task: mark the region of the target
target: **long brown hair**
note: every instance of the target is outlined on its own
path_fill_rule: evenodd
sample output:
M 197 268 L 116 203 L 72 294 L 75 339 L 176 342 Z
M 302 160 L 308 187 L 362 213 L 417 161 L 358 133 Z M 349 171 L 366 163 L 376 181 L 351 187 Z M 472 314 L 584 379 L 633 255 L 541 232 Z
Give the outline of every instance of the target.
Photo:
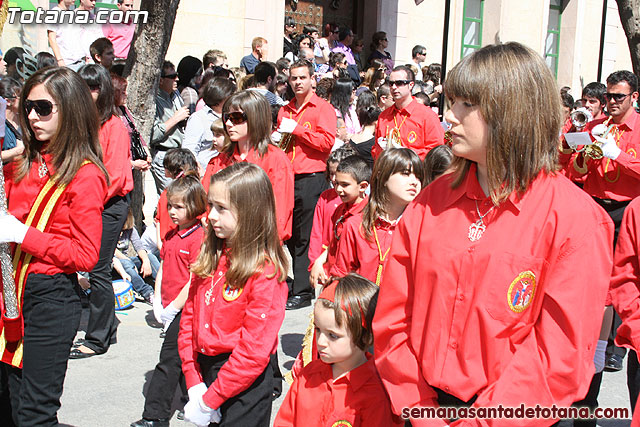
M 487 156 L 488 185 L 493 203 L 497 205 L 515 191 L 524 192 L 540 171 L 555 172 L 558 167 L 558 154 L 557 143 L 562 121 L 560 98 L 555 80 L 546 64 L 539 54 L 519 43 L 511 42 L 504 44 L 487 46 L 464 58 L 448 74 L 444 88 L 447 98 L 461 98 L 479 106 L 481 115 L 488 125 Z M 454 157 L 452 168 L 455 177 L 453 187 L 460 186 L 472 162 L 463 158 Z M 526 93 L 526 102 L 522 99 Z
M 102 161 L 102 149 L 98 138 L 100 123 L 96 107 L 86 84 L 76 73 L 66 67 L 51 67 L 37 71 L 26 81 L 20 97 L 19 110 L 20 127 L 24 130 L 23 139 L 25 150 L 24 155 L 17 169 L 16 178 L 19 181 L 27 175 L 34 161 L 39 161 L 44 142 L 37 140 L 28 120 L 25 108 L 25 102 L 32 89 L 41 83 L 57 104 L 58 128 L 46 147 L 46 151 L 52 155 L 54 171 L 53 179 L 60 184 L 69 184 L 85 161 L 89 161 L 97 166 L 104 174 L 109 184 L 109 177 Z
M 224 246 L 229 247 L 230 266 L 226 274 L 227 281 L 233 287 L 242 288 L 250 277 L 263 270 L 265 263 L 271 263 L 275 268 L 274 276 L 280 281 L 287 280 L 288 262 L 279 239 L 276 222 L 275 203 L 272 186 L 266 173 L 259 167 L 253 164 L 242 162 L 232 165 L 211 176 L 211 186 L 217 183 L 223 183 L 228 193 L 231 208 L 237 219 L 237 225 L 227 242 L 217 237 L 212 227 L 208 228 L 206 237 L 197 261 L 191 267 L 192 272 L 201 277 L 205 277 L 215 272 Z M 209 197 L 213 194 L 209 190 Z
M 222 111 L 226 113 L 232 110 L 241 110 L 247 115 L 247 125 L 249 140 L 252 147 L 263 157 L 268 151 L 268 146 L 271 142 L 270 138 L 272 127 L 271 109 L 269 104 L 264 96 L 254 91 L 244 90 L 231 95 L 224 103 Z M 230 157 L 233 155 L 237 142 L 229 140 L 230 144 L 225 144 L 225 153 Z M 224 122 L 226 140 L 228 138 L 228 132 L 226 132 L 226 125 Z
M 371 192 L 369 199 L 362 213 L 362 227 L 364 235 L 367 239 L 371 239 L 371 236 L 375 222 L 379 216 L 388 214 L 387 209 L 390 202 L 388 189 L 386 185 L 388 180 L 394 173 L 411 172 L 416 176 L 418 180 L 422 183 L 424 178 L 424 171 L 423 164 L 418 156 L 412 149 L 404 148 L 391 148 L 384 150 L 380 156 L 376 159 L 373 170 L 370 184 Z

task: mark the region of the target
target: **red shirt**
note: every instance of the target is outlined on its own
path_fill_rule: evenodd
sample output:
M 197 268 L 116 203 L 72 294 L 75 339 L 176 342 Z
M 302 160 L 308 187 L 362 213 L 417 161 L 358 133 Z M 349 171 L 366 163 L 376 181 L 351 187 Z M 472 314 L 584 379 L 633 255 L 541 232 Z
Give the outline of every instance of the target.
M 168 212 L 167 199 L 167 191 L 168 190 L 164 189 L 161 194 L 158 201 L 155 218 L 160 233 L 160 237 L 163 243 L 166 239 L 167 233 L 177 227 L 175 223 L 171 219 Z
M 130 192 L 133 188 L 133 179 L 131 166 L 130 137 L 126 128 L 118 116 L 112 115 L 110 119 L 101 126 L 99 133 L 99 137 L 103 152 L 103 161 L 109 175 L 110 183 L 105 200 L 105 203 L 114 196 L 124 196 Z
M 287 154 L 293 165 L 294 174 L 304 174 L 325 171 L 327 158 L 335 142 L 337 125 L 337 120 L 335 110 L 329 103 L 312 93 L 311 99 L 297 110 L 296 105 L 296 98 L 293 99 L 279 110 L 278 117 L 278 124 L 285 116 L 299 122 L 293 133 L 295 138 Z
M 346 422 L 338 425 L 337 421 L 348 421 L 352 427 L 385 427 L 404 424 L 394 420 L 389 400 L 375 368 L 372 356 L 367 353 L 368 361 L 334 380 L 331 365 L 318 360 L 311 361 L 296 378 L 282 404 L 272 427 L 302 426 L 309 427 L 323 427 L 336 425 L 347 426 Z
M 628 201 L 640 195 L 640 161 L 637 157 L 640 150 L 640 115 L 634 111 L 626 121 L 617 127 L 620 137 L 617 144 L 622 151 L 615 161 L 604 157 L 598 160 L 588 159 L 586 163 L 587 171 L 582 170 L 584 159 L 581 153 L 574 153 L 571 162 L 575 176 L 585 175 L 583 189 L 592 196 L 604 199 L 611 199 L 619 201 Z M 606 122 L 608 118 L 590 121 L 584 129 L 590 132 L 597 124 Z
M 33 256 L 29 269 L 30 273 L 51 275 L 59 273 L 73 274 L 78 271 L 91 271 L 98 260 L 102 234 L 102 214 L 107 187 L 105 175 L 95 164 L 86 164 L 80 168 L 71 182 L 66 188 L 50 218 L 48 231 L 44 234 L 33 227 L 29 228 L 22 245 L 22 249 Z M 34 202 L 50 176 L 39 177 L 39 165 L 34 162 L 28 175 L 19 182 L 13 182 L 13 174 L 16 163 L 12 162 L 4 166 L 5 184 L 9 212 L 24 223 Z M 53 161 L 50 154 L 42 155 L 51 174 L 53 172 Z
M 195 225 L 187 229 L 182 230 L 174 229 L 169 232 L 160 252 L 162 260 L 162 271 L 161 294 L 163 307 L 168 306 L 178 295 L 190 278 L 190 265 L 196 261 L 204 238 L 204 230 L 199 220 Z
M 351 204 L 341 203 L 336 209 L 331 218 L 332 230 L 328 241 L 323 241 L 323 243 L 328 249 L 328 256 L 327 261 L 324 266 L 328 273 L 335 262 L 338 248 L 338 244 L 344 229 L 344 224 L 347 219 L 354 215 L 361 213 L 368 202 L 368 197 L 365 196 L 361 202 Z
M 309 247 L 308 256 L 311 266 L 327 247 L 322 243 L 330 241 L 333 225 L 331 221 L 331 217 L 338 206 L 342 203 L 337 193 L 334 188 L 330 188 L 321 193 L 315 208 L 312 228 L 309 241 Z
M 622 320 L 622 325 L 618 328 L 615 340 L 617 346 L 623 346 L 638 351 L 640 350 L 640 269 L 639 261 L 640 253 L 640 198 L 636 198 L 626 208 L 621 223 L 614 258 L 614 264 L 609 293 L 609 305 L 612 304 Z
M 228 259 L 224 253 L 213 276 L 202 278 L 194 276 L 187 301 L 183 309 L 178 340 L 179 352 L 183 363 L 182 368 L 188 388 L 204 381 L 197 360 L 197 353 L 212 356 L 227 353 L 232 353 L 220 370 L 216 379 L 209 387 L 203 398 L 205 404 L 211 408 L 218 408 L 228 399 L 237 395 L 249 387 L 264 370 L 269 362 L 270 355 L 277 350 L 278 332 L 284 319 L 286 301 L 288 293 L 286 282 L 279 282 L 277 277 L 268 278 L 274 274 L 274 266 L 266 263 L 263 272 L 258 272 L 248 280 L 241 290 L 226 287 L 225 274 L 228 269 Z
M 382 151 L 381 147 L 376 143 L 380 137 L 386 137 L 389 130 L 395 127 L 399 128 L 403 146 L 411 149 L 417 153 L 423 161 L 429 151 L 436 146 L 444 144 L 444 131 L 436 114 L 429 108 L 412 99 L 411 103 L 400 111 L 395 105 L 384 110 L 380 115 L 377 123 L 375 137 L 375 142 L 372 148 L 372 155 L 374 159 L 378 157 Z
M 293 169 L 290 161 L 281 149 L 269 143 L 267 152 L 262 158 L 255 149 L 250 148 L 244 161 L 240 156 L 237 146 L 231 159 L 226 154 L 221 153 L 209 161 L 202 182 L 207 194 L 209 190 L 211 176 L 234 163 L 245 161 L 257 165 L 265 171 L 271 182 L 275 197 L 277 225 L 280 239 L 285 242 L 292 236 L 292 221 L 294 202 L 294 188 Z
M 378 273 L 380 266 L 384 267 L 388 258 L 388 254 L 397 222 L 391 223 L 381 218 L 375 220 L 375 231 L 371 233 L 370 239 L 366 239 L 362 226 L 362 214 L 360 213 L 346 220 L 341 238 L 338 245 L 336 260 L 331 269 L 331 275 L 342 277 L 350 272 L 355 272 L 377 284 Z
M 397 227 L 382 283 L 373 325 L 376 365 L 398 415 L 404 406 L 438 406 L 433 386 L 466 401 L 477 395 L 474 407 L 536 405 L 569 406 L 585 396 L 594 373 L 593 357 L 601 325 L 604 304 L 612 266 L 613 225 L 607 213 L 583 192 L 563 176 L 540 173 L 521 198 L 514 194 L 483 217 L 486 230 L 481 239 L 471 243 L 468 237 L 468 227 L 478 220 L 477 207 L 484 216 L 491 205 L 477 181 L 474 163 L 459 187 L 451 189 L 452 175 L 445 175 L 428 186 L 405 211 Z M 500 425 L 535 426 L 552 425 L 553 420 L 487 420 L 461 420 L 454 425 Z M 443 420 L 412 420 L 413 425 L 443 425 Z

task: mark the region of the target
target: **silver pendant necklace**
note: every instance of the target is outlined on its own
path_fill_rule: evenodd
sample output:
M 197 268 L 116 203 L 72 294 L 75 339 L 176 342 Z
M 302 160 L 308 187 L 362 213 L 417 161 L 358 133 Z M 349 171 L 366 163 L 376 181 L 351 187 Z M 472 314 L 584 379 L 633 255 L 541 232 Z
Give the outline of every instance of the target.
M 48 173 L 48 168 L 43 158 L 42 161 L 39 166 L 38 171 L 39 178 L 44 178 Z
M 484 214 L 480 213 L 477 200 L 475 200 L 475 204 L 477 213 L 479 217 L 477 221 L 469 226 L 468 233 L 468 237 L 471 242 L 475 242 L 481 239 L 486 229 L 486 225 L 484 224 L 483 219 L 485 217 L 494 209 L 495 205 L 494 205 Z

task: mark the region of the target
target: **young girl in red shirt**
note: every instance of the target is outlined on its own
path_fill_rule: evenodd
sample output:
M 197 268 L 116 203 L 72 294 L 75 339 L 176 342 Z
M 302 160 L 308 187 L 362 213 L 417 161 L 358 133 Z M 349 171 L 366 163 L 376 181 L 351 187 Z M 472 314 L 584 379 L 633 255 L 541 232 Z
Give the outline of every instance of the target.
M 182 376 L 180 359 L 178 351 L 178 334 L 182 309 L 187 298 L 191 281 L 190 266 L 196 261 L 204 236 L 203 228 L 198 217 L 206 211 L 206 194 L 200 182 L 198 171 L 189 171 L 185 175 L 175 179 L 166 190 L 168 214 L 177 227 L 167 233 L 165 242 L 161 250 L 162 263 L 157 274 L 153 305 L 155 318 L 164 325 L 165 336 L 158 362 L 152 376 L 145 402 L 143 418 L 130 426 L 168 425 L 171 412 L 171 405 L 176 388 L 180 383 L 186 400 L 186 387 Z
M 57 418 L 69 354 L 80 321 L 81 309 L 76 271 L 92 271 L 98 260 L 101 241 L 103 206 L 109 180 L 104 164 L 98 135 L 100 123 L 97 110 L 86 85 L 76 73 L 67 68 L 49 68 L 37 72 L 26 81 L 20 97 L 20 125 L 23 130 L 24 157 L 5 166 L 5 184 L 9 214 L 0 214 L 0 243 L 16 243 L 13 252 L 17 262 L 16 275 L 17 319 L 6 311 L 10 302 L 4 300 L 0 333 L 0 367 L 4 372 L 0 378 L 8 379 L 12 408 L 2 413 L 3 423 L 21 425 L 58 425 Z
M 372 355 L 366 351 L 372 344 L 371 320 L 373 316 L 377 294 L 377 285 L 356 274 L 350 274 L 342 278 L 333 281 L 323 289 L 315 306 L 314 313 L 315 336 L 320 359 L 313 361 L 304 367 L 293 383 L 276 417 L 273 427 L 300 426 L 353 426 L 387 426 L 399 425 L 392 415 L 391 405 L 375 367 Z
M 416 153 L 408 148 L 386 149 L 376 161 L 372 175 L 370 198 L 362 213 L 356 214 L 345 221 L 342 237 L 338 242 L 336 261 L 331 268 L 331 274 L 340 276 L 350 272 L 356 272 L 379 285 L 384 265 L 386 261 L 395 228 L 408 204 L 420 193 L 423 176 L 423 165 Z
M 210 210 L 207 236 L 198 260 L 192 268 L 193 278 L 188 300 L 184 308 L 178 343 L 183 370 L 189 391 L 189 401 L 184 409 L 185 419 L 201 427 L 215 421 L 220 426 L 269 426 L 273 386 L 273 375 L 269 357 L 277 351 L 278 332 L 283 322 L 288 289 L 286 283 L 288 264 L 279 239 L 273 191 L 267 174 L 259 167 L 250 163 L 235 163 L 212 176 L 208 196 Z

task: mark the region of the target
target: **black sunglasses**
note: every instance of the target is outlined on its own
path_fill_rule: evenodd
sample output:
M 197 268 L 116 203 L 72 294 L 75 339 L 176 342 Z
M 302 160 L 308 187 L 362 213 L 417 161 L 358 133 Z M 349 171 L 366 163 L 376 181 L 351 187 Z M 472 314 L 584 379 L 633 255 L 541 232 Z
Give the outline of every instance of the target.
M 243 123 L 247 121 L 247 117 L 246 113 L 242 112 L 230 112 L 228 113 L 223 113 L 222 116 L 223 123 L 226 124 L 228 120 L 229 122 L 230 120 L 233 125 L 238 125 Z
M 632 94 L 632 93 L 627 94 L 615 93 L 605 93 L 604 96 L 607 100 L 615 100 L 616 102 L 620 102 L 624 100 L 624 99 Z
M 26 99 L 24 103 L 25 112 L 26 112 L 27 117 L 34 108 L 37 115 L 41 116 L 47 116 L 51 114 L 53 110 L 53 106 L 58 104 L 53 104 L 51 101 L 42 99 L 43 100 L 30 100 Z
M 175 79 L 179 76 L 178 75 L 177 73 L 172 73 L 174 74 L 161 75 L 162 78 Z
M 401 87 L 407 85 L 413 81 L 411 80 L 397 80 L 393 81 L 391 80 L 387 80 L 388 85 L 391 87 L 394 85 L 397 87 Z

